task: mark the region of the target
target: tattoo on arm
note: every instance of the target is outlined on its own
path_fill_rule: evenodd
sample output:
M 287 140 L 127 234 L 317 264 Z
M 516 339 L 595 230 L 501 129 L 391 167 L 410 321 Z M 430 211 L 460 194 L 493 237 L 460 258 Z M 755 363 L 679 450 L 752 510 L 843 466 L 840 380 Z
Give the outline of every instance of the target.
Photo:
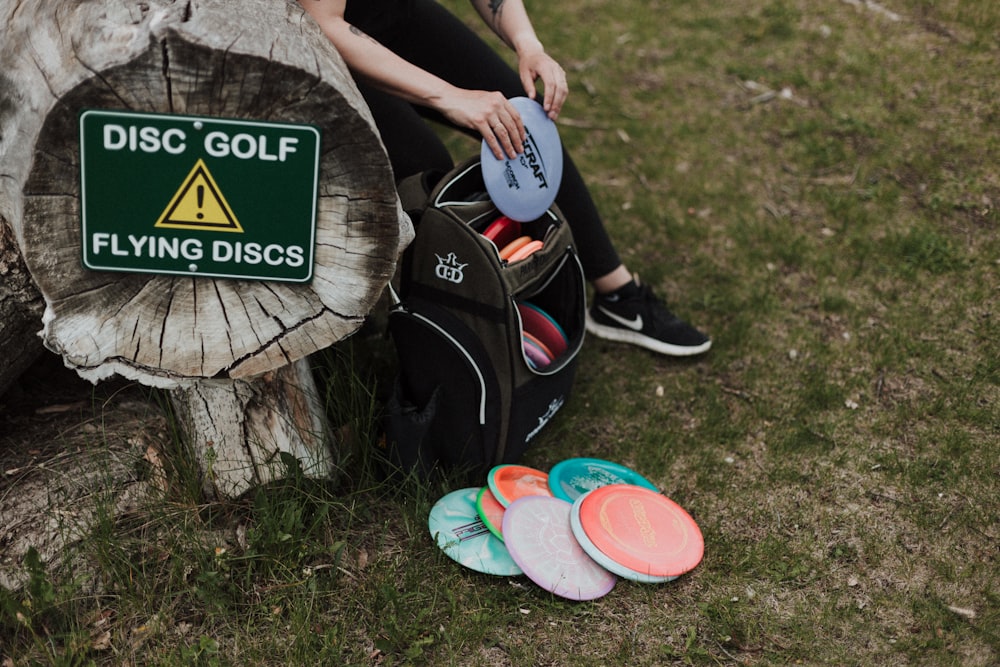
M 493 21 L 494 25 L 499 25 L 500 15 L 505 0 L 488 0 L 488 5 L 493 15 Z
M 380 44 L 380 42 L 363 31 L 359 28 L 352 24 L 348 27 L 352 33 L 360 37 L 362 37 L 376 44 Z

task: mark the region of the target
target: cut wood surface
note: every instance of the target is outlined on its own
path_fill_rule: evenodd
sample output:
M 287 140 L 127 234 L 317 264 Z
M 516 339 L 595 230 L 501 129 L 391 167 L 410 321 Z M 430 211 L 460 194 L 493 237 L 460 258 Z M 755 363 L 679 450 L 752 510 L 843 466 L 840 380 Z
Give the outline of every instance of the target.
M 174 2 L 0 0 L 0 18 L 6 26 L 0 53 L 0 215 L 10 222 L 16 242 L 45 302 L 43 343 L 92 382 L 117 374 L 151 385 L 173 387 L 204 379 L 247 379 L 274 371 L 352 334 L 372 309 L 393 271 L 399 250 L 412 238 L 412 227 L 398 204 L 390 167 L 368 111 L 340 57 L 297 3 L 271 0 Z M 123 110 L 313 124 L 322 131 L 314 279 L 306 284 L 84 270 L 81 263 L 79 113 L 85 109 Z

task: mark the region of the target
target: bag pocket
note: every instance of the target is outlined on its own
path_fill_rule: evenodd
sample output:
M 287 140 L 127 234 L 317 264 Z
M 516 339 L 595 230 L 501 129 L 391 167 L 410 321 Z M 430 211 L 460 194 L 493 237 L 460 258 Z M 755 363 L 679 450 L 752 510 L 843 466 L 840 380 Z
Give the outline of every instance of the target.
M 509 463 L 516 462 L 524 454 L 540 431 L 551 421 L 569 398 L 571 391 L 577 366 L 577 359 L 573 358 L 563 363 L 558 372 L 547 375 L 539 375 L 514 390 L 506 445 L 502 462 Z
M 540 431 L 544 429 L 569 398 L 577 369 L 578 355 L 584 336 L 584 312 L 586 307 L 582 266 L 571 248 L 540 281 L 533 281 L 513 297 L 517 324 L 512 341 L 515 346 L 520 342 L 520 349 L 514 349 L 522 363 L 516 363 L 509 421 L 503 457 L 504 462 L 514 462 L 524 454 Z M 543 346 L 550 362 L 542 365 L 532 362 L 536 344 Z M 565 347 L 556 351 L 560 346 L 560 339 Z
M 430 207 L 445 211 L 457 221 L 468 226 L 478 233 L 484 234 L 493 223 L 504 217 L 489 197 L 482 175 L 481 165 L 477 157 L 456 167 L 444 181 L 434 188 L 430 196 Z M 520 231 L 518 236 L 523 235 L 535 240 L 545 241 L 552 231 L 559 223 L 557 216 L 549 210 L 533 221 L 514 224 Z M 497 244 L 498 251 L 502 249 L 503 244 Z M 505 239 L 510 242 L 514 237 Z
M 437 387 L 432 393 L 428 402 L 422 406 L 410 400 L 402 386 L 401 378 L 397 377 L 391 394 L 386 404 L 383 426 L 385 434 L 385 452 L 388 476 L 413 471 L 422 479 L 428 478 L 432 473 L 437 462 L 434 453 L 428 450 L 431 441 L 427 435 L 438 413 L 441 390 Z
M 499 401 L 491 400 L 498 392 L 498 381 L 482 345 L 463 323 L 435 304 L 415 298 L 390 313 L 388 326 L 400 358 L 396 406 L 387 410 L 387 446 L 400 466 L 427 476 L 436 468 L 481 473 L 492 467 L 496 454 L 497 426 L 500 422 Z

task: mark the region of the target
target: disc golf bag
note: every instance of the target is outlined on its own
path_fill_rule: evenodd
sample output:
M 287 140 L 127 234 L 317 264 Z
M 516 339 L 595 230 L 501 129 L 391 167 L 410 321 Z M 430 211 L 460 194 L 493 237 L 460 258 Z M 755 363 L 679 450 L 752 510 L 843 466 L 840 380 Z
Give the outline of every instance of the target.
M 459 165 L 446 175 L 426 173 L 406 179 L 398 186 L 402 203 L 414 222 L 416 236 L 403 255 L 392 285 L 395 304 L 390 310 L 388 327 L 399 359 L 399 371 L 386 409 L 385 428 L 389 460 L 403 469 L 425 477 L 436 469 L 460 469 L 471 474 L 483 474 L 496 464 L 516 462 L 569 398 L 584 335 L 585 281 L 568 223 L 554 205 L 536 220 L 517 224 L 517 245 L 538 241 L 524 258 L 501 259 L 502 247 L 482 234 L 502 217 L 486 193 L 478 157 Z M 545 314 L 545 329 L 532 336 L 521 316 L 528 309 Z M 548 335 L 550 344 L 540 343 Z

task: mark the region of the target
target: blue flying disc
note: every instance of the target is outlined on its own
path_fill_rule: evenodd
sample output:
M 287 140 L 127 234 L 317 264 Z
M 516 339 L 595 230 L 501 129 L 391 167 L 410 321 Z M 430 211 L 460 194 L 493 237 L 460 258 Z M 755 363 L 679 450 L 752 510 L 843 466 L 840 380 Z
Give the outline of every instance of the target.
M 585 493 L 597 488 L 613 484 L 629 484 L 639 486 L 659 493 L 659 489 L 640 474 L 623 465 L 609 461 L 593 458 L 573 458 L 559 462 L 550 470 L 548 483 L 554 496 L 572 502 Z
M 482 573 L 503 576 L 521 575 L 522 571 L 512 558 L 503 542 L 489 530 L 478 513 L 476 503 L 480 488 L 466 488 L 449 493 L 440 499 L 431 509 L 428 521 L 429 532 L 438 546 L 450 558 L 464 566 Z
M 527 134 L 523 147 L 525 151 L 513 159 L 497 159 L 484 139 L 481 148 L 481 169 L 486 188 L 493 202 L 504 215 L 519 222 L 530 222 L 540 217 L 553 203 L 560 186 L 563 169 L 563 156 L 561 142 L 555 123 L 549 118 L 539 103 L 526 97 L 514 97 L 510 101 L 520 115 Z

